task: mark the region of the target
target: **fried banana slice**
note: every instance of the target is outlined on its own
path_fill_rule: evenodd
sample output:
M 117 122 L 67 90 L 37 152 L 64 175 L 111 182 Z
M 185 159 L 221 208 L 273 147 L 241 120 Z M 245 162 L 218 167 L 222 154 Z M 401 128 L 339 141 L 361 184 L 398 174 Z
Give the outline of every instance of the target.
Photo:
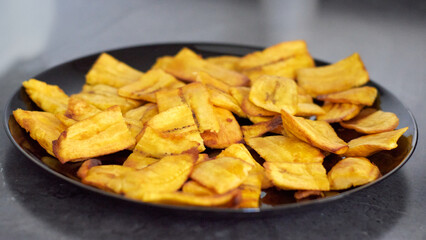
M 346 152 L 348 148 L 348 146 L 343 140 L 339 138 L 334 130 L 327 122 L 323 121 L 316 121 L 310 120 L 300 117 L 295 117 L 283 110 L 281 114 L 284 129 L 288 132 L 301 140 L 310 144 L 325 151 L 326 151 L 338 154 L 342 154 Z
M 384 132 L 393 130 L 397 127 L 399 123 L 399 119 L 394 113 L 390 112 L 385 112 L 371 108 L 366 108 L 361 111 L 356 117 L 348 121 L 340 122 L 340 125 L 346 128 L 353 129 L 358 132 L 362 133 L 369 134 Z
M 201 71 L 199 71 L 197 76 L 196 78 L 196 82 L 200 82 L 208 86 L 211 86 L 220 90 L 224 92 L 229 94 L 230 85 L 229 85 L 224 82 L 217 79 L 213 77 L 209 74 L 205 72 Z
M 253 168 L 249 171 L 249 174 L 238 188 L 239 189 L 241 190 L 241 200 L 238 206 L 240 208 L 258 208 L 259 206 L 259 201 L 261 193 L 262 187 L 262 181 L 264 177 L 264 173 L 263 169 L 259 169 Z
M 209 74 L 213 77 L 228 84 L 232 86 L 243 86 L 247 85 L 249 81 L 247 77 L 244 75 L 235 71 L 229 70 L 220 66 L 208 62 L 204 60 L 194 52 L 187 48 L 183 48 L 173 59 L 165 68 L 165 71 L 184 81 L 192 82 L 196 81 L 197 74 L 201 71 L 205 72 Z
M 187 181 L 182 187 L 182 192 L 185 193 L 204 196 L 214 195 L 217 194 L 212 190 L 204 186 L 193 180 L 189 180 L 191 181 Z
M 250 92 L 250 88 L 248 87 L 231 87 L 229 90 L 229 92 L 234 99 L 235 99 L 239 106 L 241 106 L 243 101 L 245 97 L 248 97 Z
M 325 121 L 329 123 L 331 123 L 349 120 L 355 117 L 360 112 L 363 107 L 362 105 L 359 105 L 347 103 L 330 103 L 326 102 L 323 106 L 322 109 L 324 110 L 325 114 L 320 115 L 316 118 L 319 120 Z
M 320 150 L 306 143 L 295 138 L 293 138 L 277 135 L 278 136 L 273 136 L 252 138 L 248 139 L 247 144 L 257 152 L 265 161 L 270 162 L 284 162 L 307 163 L 313 163 L 317 162 L 322 163 L 324 156 Z
M 253 124 L 254 125 L 241 126 L 241 128 L 245 141 L 247 142 L 249 138 L 259 137 L 268 132 L 270 132 L 282 126 L 282 121 L 281 116 L 275 116 L 270 120 Z
M 208 207 L 232 207 L 237 206 L 240 198 L 240 191 L 238 189 L 223 194 L 207 195 L 199 195 L 181 192 L 151 192 L 144 194 L 136 199 L 146 202 L 165 204 L 180 205 L 186 205 Z
M 117 88 L 121 87 L 137 80 L 143 75 L 143 72 L 139 71 L 116 59 L 110 55 L 106 53 L 102 53 L 98 58 L 92 67 L 86 75 L 86 83 L 92 85 L 102 84 L 111 86 Z
M 276 187 L 286 190 L 315 190 L 328 191 L 330 188 L 325 168 L 323 167 L 322 163 L 299 163 L 277 162 L 265 162 L 264 165 L 266 172 L 266 174 Z
M 328 177 L 330 184 L 330 190 L 340 190 L 347 189 L 353 186 L 353 187 L 363 185 L 378 179 L 381 175 L 379 168 L 370 162 L 367 158 L 361 157 L 348 157 L 338 162 L 328 173 Z
M 143 100 L 151 102 L 156 102 L 155 92 L 159 91 L 160 89 L 177 88 L 181 87 L 185 85 L 184 83 L 178 80 L 173 76 L 160 69 L 154 69 L 156 70 L 151 70 L 142 75 L 138 80 L 129 84 L 125 85 L 118 89 L 118 94 L 120 96 L 137 100 Z
M 197 121 L 198 128 L 201 133 L 208 131 L 217 133 L 220 128 L 218 119 L 216 117 L 213 104 L 210 101 L 209 93 L 205 85 L 199 82 L 195 82 L 189 84 L 182 88 L 184 98 L 191 108 L 192 112 L 193 112 Z
M 350 157 L 367 157 L 379 151 L 384 150 L 390 150 L 396 148 L 398 139 L 409 129 L 406 127 L 401 129 L 385 132 L 368 135 L 357 138 L 352 140 L 348 142 L 349 149 L 344 154 L 345 156 Z
M 167 110 L 171 108 L 186 104 L 186 101 L 183 95 L 183 91 L 181 87 L 176 89 L 167 89 L 161 90 L 156 92 L 156 100 L 159 112 L 162 112 Z
M 143 102 L 131 99 L 120 97 L 117 92 L 117 89 L 107 85 L 103 85 L 99 84 L 100 85 L 84 85 L 82 92 L 70 96 L 84 100 L 101 110 L 105 110 L 111 107 L 116 105 L 120 106 L 122 113 L 126 113 L 129 110 L 140 106 Z
M 321 95 L 344 91 L 354 87 L 360 86 L 368 82 L 369 78 L 368 74 L 358 53 L 354 53 L 354 54 L 331 65 L 313 68 L 309 68 L 299 69 L 297 72 L 297 80 L 299 85 L 307 91 L 310 95 L 315 97 Z
M 207 86 L 207 88 L 209 95 L 211 103 L 215 106 L 226 109 L 232 112 L 241 117 L 248 117 L 245 113 L 241 108 L 239 103 L 229 94 L 225 92 L 213 87 Z
M 34 79 L 29 79 L 28 81 L 22 82 L 26 92 L 34 103 L 43 110 L 47 112 L 63 114 L 67 109 L 68 101 L 69 97 L 66 95 L 62 89 L 55 85 L 51 85 L 41 81 Z
M 144 105 L 130 110 L 124 114 L 125 121 L 133 137 L 138 141 L 138 136 L 142 129 L 145 123 L 151 119 L 153 117 L 158 114 L 158 110 L 156 104 L 152 103 L 148 103 Z
M 187 138 L 186 136 L 172 135 L 166 135 L 156 131 L 150 126 L 145 126 L 140 134 L 139 140 L 136 145 L 131 155 L 136 154 L 142 154 L 143 156 L 147 156 L 157 158 L 161 158 L 167 155 L 180 154 L 193 148 L 200 148 L 200 143 Z
M 165 56 L 157 58 L 155 63 L 151 66 L 150 70 L 160 69 L 164 70 L 167 65 L 173 60 L 173 56 Z
M 118 106 L 115 106 L 91 117 L 76 123 L 68 128 L 60 134 L 58 140 L 53 141 L 53 152 L 58 159 L 63 163 L 71 161 L 80 161 L 84 159 L 105 155 L 123 150 L 134 146 L 135 141 L 125 123 L 124 119 Z
M 89 169 L 95 166 L 99 166 L 102 165 L 101 161 L 97 159 L 89 159 L 85 161 L 81 164 L 81 165 L 77 172 L 77 176 L 81 179 L 85 178 L 87 176 Z
M 265 65 L 259 66 L 242 72 L 249 77 L 252 81 L 258 78 L 263 75 L 270 75 L 294 79 L 296 78 L 296 73 L 297 69 L 314 67 L 315 65 L 314 61 L 309 54 L 301 54 L 282 60 Z
M 65 113 L 65 117 L 66 116 L 73 119 L 77 121 L 81 121 L 101 112 L 101 110 L 96 107 L 83 99 L 73 96 L 72 95 L 69 99 L 68 103 L 68 107 Z
M 232 113 L 225 109 L 214 107 L 214 113 L 219 123 L 220 128 L 218 132 L 206 131 L 200 134 L 203 140 L 204 140 L 204 144 L 209 147 L 215 149 L 225 148 L 231 145 L 231 144 L 238 143 L 242 142 L 243 138 L 242 132 L 239 124 Z
M 309 54 L 306 42 L 302 40 L 297 40 L 293 41 L 289 41 L 276 44 L 267 48 L 262 51 L 259 51 L 248 54 L 241 58 L 238 64 L 238 67 L 240 70 L 249 69 L 268 64 L 273 63 L 292 57 L 296 55 L 300 55 Z
M 150 119 L 146 124 L 164 137 L 185 139 L 190 141 L 194 141 L 199 143 L 198 150 L 201 152 L 205 150 L 203 142 L 203 138 L 201 136 L 193 117 L 191 110 L 189 106 L 185 104 L 175 107 L 169 109 L 165 111 L 158 114 Z M 216 113 L 214 114 L 220 118 Z
M 129 155 L 129 156 L 123 164 L 123 166 L 132 168 L 138 170 L 140 170 L 154 163 L 159 161 L 161 159 L 150 157 L 148 157 L 143 154 L 139 152 L 136 151 Z
M 68 117 L 64 114 L 62 114 L 56 113 L 58 114 L 54 114 L 56 118 L 60 121 L 61 121 L 64 126 L 68 127 L 76 123 L 77 121 L 73 119 Z
M 297 105 L 297 110 L 295 114 L 295 116 L 306 116 L 304 117 L 313 116 L 318 116 L 322 115 L 326 113 L 324 109 L 317 105 L 313 103 L 300 103 L 300 101 Z
M 284 109 L 292 115 L 296 113 L 298 100 L 297 86 L 294 80 L 286 78 L 271 76 L 263 75 L 254 82 L 251 88 L 249 96 L 249 100 L 257 106 L 262 108 L 273 112 L 280 113 L 281 109 Z
M 57 140 L 61 133 L 66 127 L 57 119 L 53 113 L 47 112 L 33 111 L 29 111 L 18 109 L 13 111 L 13 115 L 16 120 L 20 126 L 30 133 L 30 137 L 38 142 L 42 148 L 44 148 L 50 155 L 55 156 L 52 149 L 52 141 Z
M 195 166 L 190 178 L 209 188 L 215 190 L 216 193 L 222 194 L 227 192 L 238 187 L 245 179 L 248 175 L 249 171 L 252 169 L 252 165 L 238 158 L 228 157 L 222 157 L 200 163 Z
M 209 57 L 205 59 L 208 62 L 213 64 L 218 65 L 224 68 L 231 70 L 237 71 L 237 67 L 239 60 L 240 62 L 240 57 L 227 55 L 221 55 L 223 56 L 219 56 Z
M 378 91 L 375 87 L 367 86 L 362 86 L 364 87 L 353 88 L 345 91 L 328 94 L 324 95 L 320 95 L 316 97 L 319 100 L 335 103 L 347 103 L 363 105 L 369 106 L 373 105 L 374 102 L 377 96 Z
M 241 106 L 241 108 L 250 120 L 250 117 L 270 117 L 275 116 L 278 114 L 275 112 L 269 111 L 256 105 L 251 101 L 250 102 L 249 96 L 246 96 L 243 100 Z

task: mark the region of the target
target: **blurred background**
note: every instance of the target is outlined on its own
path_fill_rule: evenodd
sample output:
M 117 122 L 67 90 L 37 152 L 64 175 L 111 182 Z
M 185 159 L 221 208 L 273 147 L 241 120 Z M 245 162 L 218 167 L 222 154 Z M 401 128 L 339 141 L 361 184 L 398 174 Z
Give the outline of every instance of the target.
M 307 41 L 310 52 L 314 58 L 334 62 L 356 52 L 360 54 L 372 79 L 391 91 L 414 113 L 420 128 L 420 143 L 411 160 L 396 174 L 379 185 L 357 194 L 352 198 L 336 202 L 334 207 L 328 207 L 285 217 L 261 221 L 247 220 L 239 222 L 213 221 L 192 221 L 187 218 L 173 222 L 167 217 L 157 216 L 153 218 L 143 213 L 135 213 L 122 206 L 118 207 L 111 212 L 104 211 L 105 203 L 96 196 L 84 196 L 79 189 L 49 175 L 24 158 L 12 145 L 1 130 L 0 181 L 0 239 L 54 239 L 109 238 L 134 237 L 137 232 L 149 237 L 166 238 L 184 236 L 194 238 L 206 237 L 205 232 L 211 232 L 210 239 L 220 238 L 245 239 L 281 238 L 283 233 L 295 240 L 302 235 L 306 238 L 325 237 L 329 239 L 426 239 L 425 223 L 426 213 L 423 200 L 426 196 L 426 182 L 423 144 L 424 135 L 422 131 L 426 126 L 425 96 L 426 86 L 426 0 L 365 0 L 351 1 L 329 0 L 298 0 L 291 1 L 269 0 L 218 0 L 214 1 L 186 0 L 182 1 L 150 0 L 141 1 L 83 0 L 64 1 L 46 0 L 0 0 L 0 102 L 3 107 L 11 95 L 20 87 L 22 82 L 39 73 L 54 66 L 79 57 L 107 50 L 146 44 L 176 42 L 216 42 L 249 45 L 264 47 L 287 40 L 303 39 Z M 192 234 L 186 235 L 185 229 Z

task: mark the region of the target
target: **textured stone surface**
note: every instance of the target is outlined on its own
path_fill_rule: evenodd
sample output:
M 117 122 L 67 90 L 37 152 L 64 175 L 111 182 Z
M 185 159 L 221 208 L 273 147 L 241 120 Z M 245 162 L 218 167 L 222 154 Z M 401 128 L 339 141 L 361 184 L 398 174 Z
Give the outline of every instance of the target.
M 279 1 L 194 1 L 78 1 L 0 1 L 0 28 L 2 35 L 0 39 L 0 102 L 2 106 L 23 81 L 42 71 L 67 60 L 108 49 L 158 42 L 193 41 L 225 42 L 264 46 L 286 40 L 306 39 L 313 57 L 329 61 L 336 61 L 356 51 L 360 53 L 373 80 L 384 86 L 398 97 L 415 115 L 420 131 L 418 147 L 412 157 L 401 170 L 381 183 L 341 200 L 269 218 L 230 219 L 172 215 L 166 212 L 143 208 L 82 190 L 49 174 L 24 157 L 9 141 L 4 131 L 0 131 L 0 239 L 263 239 L 425 239 L 426 199 L 426 168 L 424 143 L 426 122 L 425 104 L 426 74 L 425 62 L 426 58 L 426 9 L 424 1 Z

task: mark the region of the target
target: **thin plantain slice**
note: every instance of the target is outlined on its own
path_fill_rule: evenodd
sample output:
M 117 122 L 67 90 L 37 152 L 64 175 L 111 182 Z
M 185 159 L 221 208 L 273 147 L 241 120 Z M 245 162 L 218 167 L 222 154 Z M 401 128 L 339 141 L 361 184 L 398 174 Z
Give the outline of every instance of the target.
M 51 85 L 36 79 L 29 79 L 28 81 L 22 82 L 26 92 L 34 103 L 44 111 L 54 113 L 64 114 L 67 109 L 68 101 L 69 97 L 66 95 L 62 89 L 55 85 Z
M 222 55 L 220 56 L 209 57 L 205 59 L 205 60 L 210 63 L 221 66 L 222 67 L 227 69 L 236 71 L 237 69 L 238 62 L 239 62 L 241 58 L 236 56 L 224 55 Z
M 360 112 L 363 107 L 362 105 L 359 105 L 347 103 L 330 103 L 326 102 L 323 106 L 322 109 L 323 109 L 325 113 L 321 115 L 318 116 L 317 119 L 331 123 L 349 120 L 355 117 Z
M 282 126 L 282 120 L 280 116 L 275 116 L 270 120 L 253 124 L 253 125 L 242 126 L 241 129 L 244 136 L 244 138 L 246 142 L 251 138 L 255 137 L 259 137 L 268 132 L 270 132 Z
M 291 134 L 303 141 L 311 144 L 316 147 L 326 151 L 338 154 L 342 154 L 346 152 L 349 146 L 343 140 L 339 138 L 334 130 L 327 122 L 323 121 L 316 121 L 310 120 L 300 117 L 295 117 L 283 110 L 281 113 L 283 125 L 284 129 Z
M 208 62 L 204 60 L 194 52 L 187 48 L 183 48 L 169 63 L 165 68 L 165 71 L 184 81 L 191 82 L 196 81 L 197 74 L 201 71 L 205 72 L 209 74 L 213 77 L 226 83 L 232 86 L 243 86 L 247 85 L 249 81 L 247 77 L 244 75 L 235 71 L 229 70 L 220 66 Z
M 363 105 L 369 106 L 373 105 L 374 102 L 377 96 L 377 90 L 375 87 L 367 86 L 362 86 L 364 87 L 353 88 L 345 91 L 328 94 L 324 95 L 320 95 L 316 97 L 319 100 L 335 103 L 347 103 Z
M 253 168 L 249 171 L 248 175 L 239 187 L 241 191 L 241 200 L 238 207 L 241 208 L 258 208 L 259 206 L 259 201 L 261 193 L 262 187 L 262 182 L 265 174 L 263 169 Z
M 234 97 L 227 93 L 216 88 L 209 86 L 207 86 L 207 88 L 209 95 L 211 103 L 216 106 L 219 107 L 226 109 L 232 112 L 241 117 L 248 117 L 245 113 L 241 108 L 241 107 L 239 103 Z
M 214 107 L 214 114 L 219 123 L 220 128 L 218 132 L 206 131 L 200 134 L 204 142 L 205 146 L 215 149 L 225 148 L 235 143 L 239 143 L 243 141 L 243 137 L 240 126 L 233 114 L 229 111 L 225 109 Z
M 325 168 L 323 167 L 322 163 L 299 163 L 277 162 L 265 162 L 264 165 L 268 178 L 272 181 L 275 186 L 281 189 L 288 190 L 315 190 L 328 191 L 330 188 Z
M 219 80 L 213 77 L 209 74 L 205 72 L 201 71 L 199 71 L 197 76 L 196 79 L 197 82 L 200 82 L 208 86 L 210 86 L 218 89 L 224 92 L 229 94 L 229 90 L 231 86 L 222 81 Z
M 296 55 L 307 54 L 308 50 L 306 42 L 302 40 L 297 40 L 293 41 L 282 42 L 277 44 L 269 47 L 261 51 L 250 53 L 241 58 L 238 64 L 238 68 L 242 70 L 249 69 L 280 61 L 294 56 Z
M 297 111 L 295 114 L 295 116 L 307 116 L 305 117 L 312 116 L 318 116 L 322 115 L 326 113 L 324 109 L 317 105 L 313 103 L 301 103 L 299 102 L 297 106 Z
M 349 157 L 340 161 L 335 165 L 332 168 L 328 173 L 328 177 L 330 184 L 330 190 L 342 190 L 357 186 L 363 185 L 373 181 L 382 176 L 378 167 L 371 163 L 369 159 L 362 157 Z
M 317 162 L 322 163 L 324 156 L 320 150 L 306 143 L 295 138 L 293 138 L 277 135 L 278 136 L 273 136 L 252 138 L 248 139 L 247 144 L 252 148 L 267 162 L 285 162 L 308 163 L 312 163 Z
M 156 92 L 156 100 L 159 112 L 162 112 L 174 107 L 186 104 L 186 101 L 183 95 L 183 91 L 181 87 L 176 89 L 163 89 L 159 91 Z
M 165 56 L 157 58 L 155 63 L 151 66 L 150 70 L 160 69 L 164 70 L 167 65 L 173 60 L 173 56 Z
M 221 157 L 215 159 L 202 162 L 196 165 L 190 177 L 194 180 L 207 187 L 214 190 L 217 193 L 222 194 L 238 187 L 245 179 L 248 175 L 249 171 L 252 169 L 252 165 L 238 158 L 228 157 Z
M 352 140 L 348 143 L 349 149 L 344 154 L 345 156 L 352 157 L 367 157 L 379 151 L 386 150 L 390 150 L 396 148 L 398 139 L 409 129 L 406 127 L 401 129 L 385 132 L 368 135 L 357 138 Z
M 72 161 L 79 161 L 90 158 L 105 155 L 123 150 L 134 146 L 135 141 L 125 123 L 124 119 L 118 106 L 115 106 L 108 109 L 91 117 L 74 124 L 61 133 L 58 139 L 53 142 L 53 151 L 55 155 L 61 163 Z
M 148 103 L 144 105 L 130 110 L 124 114 L 125 121 L 133 137 L 138 141 L 138 136 L 142 129 L 145 123 L 158 113 L 157 105 L 153 103 Z
M 16 120 L 20 126 L 30 133 L 30 137 L 38 142 L 50 155 L 55 156 L 52 149 L 52 141 L 56 140 L 65 129 L 66 128 L 59 119 L 57 119 L 53 113 L 47 112 L 33 111 L 29 111 L 18 109 L 13 111 L 13 115 Z
M 118 93 L 120 96 L 137 100 L 143 100 L 151 102 L 156 102 L 155 92 L 159 91 L 160 89 L 177 88 L 181 87 L 185 85 L 184 83 L 178 80 L 173 76 L 160 69 L 155 69 L 147 72 L 143 75 L 138 80 L 127 85 L 125 85 L 118 89 Z
M 92 85 L 103 84 L 118 88 L 128 84 L 137 80 L 143 75 L 143 72 L 139 71 L 120 61 L 116 59 L 110 55 L 106 53 L 102 53 L 98 58 L 92 67 L 86 75 L 86 83 Z
M 291 79 L 273 76 L 263 75 L 256 80 L 253 84 L 251 88 L 249 96 L 249 100 L 257 106 L 270 111 L 278 113 L 283 109 L 292 114 L 296 113 L 298 100 L 297 86 L 294 80 Z
M 369 78 L 368 74 L 358 53 L 355 53 L 350 56 L 331 65 L 313 68 L 309 68 L 299 69 L 297 72 L 297 80 L 299 85 L 306 90 L 308 94 L 315 97 L 315 96 L 327 94 L 344 91 L 354 87 L 360 86 L 368 82 Z
M 385 112 L 371 108 L 366 108 L 361 111 L 356 117 L 348 121 L 340 122 L 340 125 L 346 128 L 353 129 L 358 132 L 362 133 L 369 134 L 384 132 L 393 130 L 397 127 L 399 123 L 399 119 L 394 113 L 390 112 Z
M 84 161 L 79 168 L 77 172 L 77 176 L 81 179 L 85 178 L 87 176 L 89 169 L 95 166 L 99 166 L 103 164 L 102 163 L 100 160 L 96 159 L 89 159 L 85 161 Z
M 72 96 L 69 98 L 67 110 L 65 113 L 65 117 L 66 116 L 73 119 L 77 121 L 81 121 L 101 112 L 101 110 L 96 107 L 85 100 L 74 96 Z
M 136 151 L 129 155 L 129 156 L 123 164 L 123 166 L 132 168 L 138 170 L 140 170 L 154 163 L 159 161 L 161 159 L 150 157 L 149 157 L 139 152 Z
M 214 195 L 216 194 L 215 191 L 208 188 L 193 180 L 189 180 L 191 181 L 187 181 L 182 187 L 182 192 L 185 193 L 198 195 L 205 196 Z

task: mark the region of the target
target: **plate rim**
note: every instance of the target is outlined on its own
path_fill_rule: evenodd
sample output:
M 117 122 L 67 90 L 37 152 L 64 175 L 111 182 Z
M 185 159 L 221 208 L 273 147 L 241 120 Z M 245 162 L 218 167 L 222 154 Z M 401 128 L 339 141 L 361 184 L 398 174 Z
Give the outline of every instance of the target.
M 393 169 L 374 181 L 364 185 L 356 187 L 336 195 L 307 201 L 290 203 L 262 208 L 243 208 L 239 209 L 233 208 L 202 207 L 196 206 L 185 206 L 144 202 L 128 198 L 118 194 L 105 191 L 82 183 L 58 172 L 43 163 L 37 158 L 31 155 L 26 151 L 15 141 L 9 128 L 9 121 L 12 110 L 10 109 L 13 98 L 21 92 L 22 86 L 12 93 L 3 106 L 3 127 L 9 139 L 18 150 L 28 159 L 35 163 L 44 170 L 65 181 L 84 190 L 97 193 L 107 197 L 143 206 L 157 208 L 164 210 L 174 210 L 177 212 L 205 213 L 223 215 L 236 215 L 240 214 L 247 215 L 262 215 L 266 213 L 280 213 L 284 211 L 332 202 L 363 190 L 377 184 L 392 175 L 402 167 L 412 156 L 417 146 L 418 140 L 418 126 L 413 113 L 404 103 L 391 92 L 375 81 L 369 79 L 369 83 L 384 91 L 393 98 L 397 100 L 408 113 L 409 117 L 413 124 L 412 148 L 400 163 Z M 118 51 L 123 51 L 141 47 L 151 48 L 157 46 L 161 46 L 182 45 L 182 47 L 188 45 L 197 46 L 195 45 L 218 46 L 252 49 L 257 51 L 265 48 L 263 47 L 233 43 L 215 42 L 173 42 L 153 43 L 116 48 L 88 54 L 80 57 L 63 62 L 48 68 L 31 77 L 33 78 L 52 70 L 52 69 L 91 57 L 95 57 L 104 52 L 112 53 Z M 329 62 L 314 58 L 314 62 L 329 64 Z

